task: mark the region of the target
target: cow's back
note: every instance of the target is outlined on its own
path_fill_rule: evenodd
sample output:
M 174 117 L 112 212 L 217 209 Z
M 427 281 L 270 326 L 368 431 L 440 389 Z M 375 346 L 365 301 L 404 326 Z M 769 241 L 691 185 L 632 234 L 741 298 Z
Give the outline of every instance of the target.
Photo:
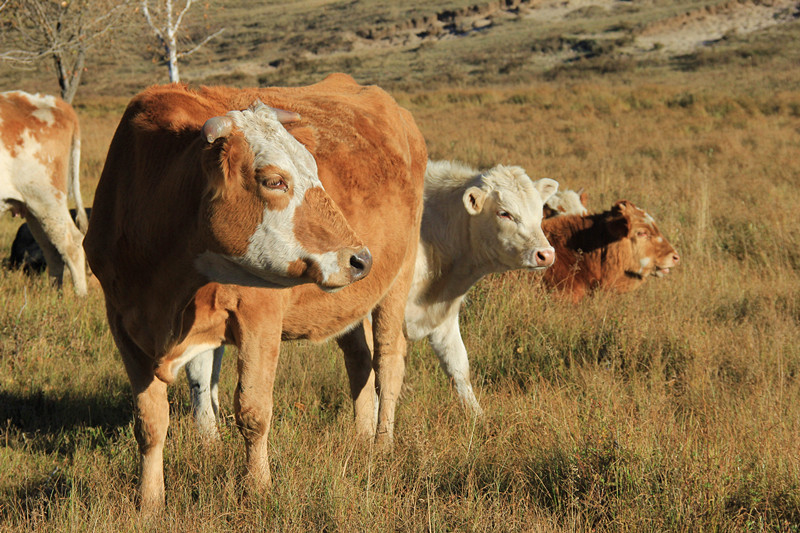
M 271 106 L 297 112 L 303 117 L 298 124 L 287 129 L 315 155 L 323 185 L 373 255 L 373 264 L 370 275 L 334 294 L 325 293 L 315 286 L 305 285 L 292 288 L 291 304 L 284 313 L 284 337 L 289 338 L 307 338 L 319 340 L 338 333 L 365 316 L 388 291 L 403 267 L 411 275 L 419 234 L 424 176 L 427 154 L 424 140 L 410 114 L 379 88 L 359 86 L 347 75 L 332 75 L 322 82 L 308 87 L 258 89 L 237 91 L 229 95 L 231 108 L 243 107 L 258 99 Z M 237 289 L 257 300 L 261 289 Z M 212 99 L 215 92 L 219 89 L 206 89 Z
M 79 135 L 79 124 L 77 115 L 71 106 L 58 97 L 12 91 L 0 94 L 0 170 L 15 188 L 29 189 L 33 187 L 51 186 L 63 194 L 67 194 L 68 166 L 73 137 Z M 49 183 L 31 183 L 31 164 L 38 166 L 49 165 L 46 174 L 49 178 Z

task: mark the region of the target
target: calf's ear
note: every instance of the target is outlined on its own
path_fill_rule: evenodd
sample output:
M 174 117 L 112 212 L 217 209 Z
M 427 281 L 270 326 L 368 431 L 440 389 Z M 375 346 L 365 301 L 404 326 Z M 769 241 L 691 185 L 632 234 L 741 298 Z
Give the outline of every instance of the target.
M 610 234 L 616 239 L 621 239 L 629 236 L 632 227 L 629 207 L 631 203 L 626 200 L 620 200 L 614 204 L 611 211 L 612 215 L 608 220 L 607 227 Z
M 468 213 L 473 216 L 479 214 L 482 210 L 487 194 L 486 192 L 478 187 L 470 187 L 465 192 L 463 196 L 463 202 Z
M 558 182 L 552 179 L 548 178 L 543 178 L 534 182 L 534 186 L 540 194 L 542 201 L 546 203 L 558 190 L 559 184 Z
M 583 206 L 588 208 L 588 195 L 584 190 L 584 188 L 582 188 L 577 191 L 577 193 L 579 196 L 580 201 Z

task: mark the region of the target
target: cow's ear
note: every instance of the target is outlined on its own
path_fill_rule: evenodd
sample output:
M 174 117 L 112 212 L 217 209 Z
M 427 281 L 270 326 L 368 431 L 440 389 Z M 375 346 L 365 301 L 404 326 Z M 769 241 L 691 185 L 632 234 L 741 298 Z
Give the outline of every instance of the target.
M 631 228 L 630 220 L 626 217 L 622 215 L 618 215 L 609 219 L 606 226 L 610 235 L 611 235 L 614 240 L 621 240 L 629 235 Z
M 584 188 L 582 188 L 577 191 L 581 203 L 584 207 L 588 208 L 588 195 L 584 190 Z
M 485 191 L 478 187 L 470 187 L 465 192 L 463 196 L 463 202 L 468 213 L 473 216 L 479 214 L 482 210 L 487 194 Z
M 207 189 L 214 198 L 224 197 L 227 189 L 243 181 L 243 174 L 248 170 L 252 171 L 253 161 L 252 153 L 241 134 L 234 134 L 226 138 L 224 142 L 209 145 L 203 155 L 203 166 L 207 181 Z
M 620 200 L 613 205 L 611 212 L 612 212 L 612 216 L 609 220 L 607 226 L 610 234 L 616 239 L 621 239 L 628 236 L 632 228 L 630 211 L 629 207 L 631 204 L 626 200 Z
M 558 190 L 559 185 L 557 181 L 549 178 L 543 178 L 534 182 L 534 186 L 540 194 L 542 201 L 546 203 Z

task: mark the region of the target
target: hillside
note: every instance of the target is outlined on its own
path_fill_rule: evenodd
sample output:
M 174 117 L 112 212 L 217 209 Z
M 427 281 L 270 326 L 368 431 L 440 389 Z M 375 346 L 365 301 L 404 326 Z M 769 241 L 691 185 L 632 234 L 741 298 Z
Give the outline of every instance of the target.
M 625 0 L 508 0 L 474 3 L 460 0 L 432 3 L 415 0 L 399 3 L 386 0 L 311 0 L 296 2 L 222 0 L 191 11 L 184 28 L 196 42 L 209 32 L 225 27 L 224 33 L 182 64 L 182 80 L 197 84 L 262 85 L 286 85 L 312 83 L 332 71 L 347 71 L 361 82 L 379 84 L 390 90 L 414 91 L 457 86 L 515 85 L 559 79 L 583 79 L 599 74 L 626 82 L 639 79 L 680 83 L 691 75 L 693 82 L 769 91 L 795 89 L 799 86 L 790 71 L 800 58 L 800 3 L 796 0 L 684 0 L 633 2 Z M 132 15 L 130 25 L 115 33 L 112 45 L 92 52 L 78 98 L 133 94 L 146 85 L 167 81 L 166 67 L 157 61 L 154 41 L 137 13 Z M 32 71 L 20 71 L 0 62 L 0 88 L 56 92 L 55 80 L 47 62 Z

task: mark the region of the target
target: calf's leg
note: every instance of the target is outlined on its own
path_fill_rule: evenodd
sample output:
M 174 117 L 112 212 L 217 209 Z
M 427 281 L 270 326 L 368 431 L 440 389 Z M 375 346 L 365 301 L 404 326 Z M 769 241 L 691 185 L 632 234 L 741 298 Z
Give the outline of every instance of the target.
M 217 426 L 217 418 L 219 414 L 218 388 L 222 358 L 224 353 L 224 345 L 214 350 L 209 350 L 198 355 L 186 364 L 185 368 L 187 380 L 190 388 L 193 416 L 199 433 L 205 438 L 212 440 L 219 440 L 220 436 Z
M 473 416 L 482 416 L 483 412 L 474 394 L 470 381 L 468 355 L 461 336 L 458 320 L 458 315 L 454 314 L 436 328 L 428 337 L 430 343 L 446 375 L 451 378 L 460 399 Z

